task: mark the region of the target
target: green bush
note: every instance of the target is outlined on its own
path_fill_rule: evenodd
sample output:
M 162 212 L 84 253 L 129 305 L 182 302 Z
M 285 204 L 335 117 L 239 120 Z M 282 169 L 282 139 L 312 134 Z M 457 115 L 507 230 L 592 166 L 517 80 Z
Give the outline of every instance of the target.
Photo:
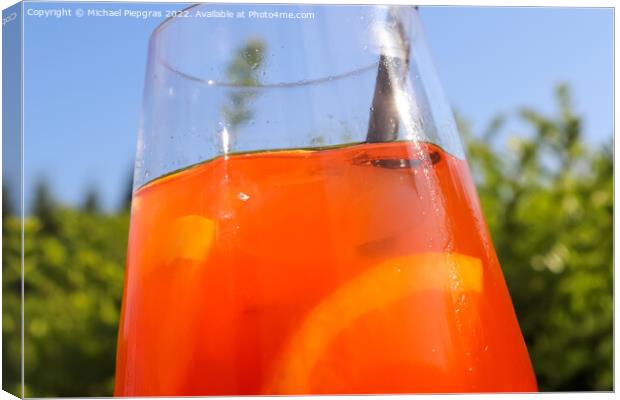
M 127 214 L 108 216 L 75 210 L 56 208 L 49 217 L 53 221 L 44 221 L 36 216 L 26 218 L 24 250 L 25 300 L 24 309 L 25 327 L 24 359 L 25 379 L 25 396 L 97 396 L 110 395 L 113 388 L 113 380 L 117 329 L 122 291 L 128 220 Z M 4 294 L 3 339 L 9 341 L 8 353 L 5 357 L 4 371 L 13 371 L 3 376 L 5 389 L 20 394 L 19 381 L 19 321 L 13 318 L 19 315 L 19 290 L 13 290 Z M 3 283 L 3 290 L 19 286 L 19 243 L 20 228 L 18 219 L 10 217 L 5 220 L 3 235 L 7 246 Z M 55 227 L 53 232 L 46 228 L 50 224 Z
M 567 86 L 559 86 L 556 91 L 558 114 L 548 117 L 530 109 L 521 110 L 520 116 L 532 130 L 526 134 L 512 135 L 504 147 L 497 145 L 502 119 L 494 120 L 481 138 L 472 136 L 466 126 L 461 127 L 467 142 L 469 162 L 475 176 L 482 205 L 528 347 L 541 390 L 548 391 L 577 390 L 612 390 L 612 335 L 613 299 L 612 295 L 613 211 L 613 158 L 610 144 L 596 150 L 586 144 L 582 136 L 581 119 L 573 113 Z

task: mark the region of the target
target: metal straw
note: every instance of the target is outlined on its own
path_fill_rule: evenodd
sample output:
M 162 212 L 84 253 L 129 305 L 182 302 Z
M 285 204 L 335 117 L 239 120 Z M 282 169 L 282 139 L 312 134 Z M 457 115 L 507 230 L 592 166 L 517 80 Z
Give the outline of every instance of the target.
M 399 114 L 396 102 L 396 91 L 401 90 L 408 74 L 410 54 L 410 43 L 397 7 L 391 7 L 388 13 L 386 23 L 386 37 L 380 39 L 384 42 L 389 40 L 390 43 L 380 43 L 382 52 L 380 56 L 373 100 L 371 107 L 366 142 L 381 142 L 397 140 L 399 125 Z

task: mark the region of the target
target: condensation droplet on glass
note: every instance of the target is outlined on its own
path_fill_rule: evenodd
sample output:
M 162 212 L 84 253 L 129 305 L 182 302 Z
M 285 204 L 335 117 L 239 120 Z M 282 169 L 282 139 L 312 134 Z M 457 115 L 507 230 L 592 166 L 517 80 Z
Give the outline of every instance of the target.
M 241 191 L 238 195 L 238 197 L 240 200 L 245 202 L 246 201 L 251 198 L 250 197 L 250 196 L 242 192 Z
M 489 347 L 488 345 L 485 345 L 484 350 L 485 352 L 488 351 Z
M 468 367 L 468 372 L 473 372 L 473 368 L 472 367 Z
M 214 81 L 210 79 L 207 81 L 208 86 L 209 85 L 210 86 L 214 84 Z

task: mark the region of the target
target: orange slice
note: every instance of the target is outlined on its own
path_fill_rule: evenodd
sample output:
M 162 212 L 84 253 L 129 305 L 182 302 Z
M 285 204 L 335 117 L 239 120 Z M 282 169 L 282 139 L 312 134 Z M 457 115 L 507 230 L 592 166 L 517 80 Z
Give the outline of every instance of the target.
M 423 253 L 389 260 L 367 270 L 339 288 L 311 310 L 285 347 L 275 369 L 274 377 L 264 392 L 272 394 L 312 393 L 309 380 L 313 369 L 327 350 L 331 342 L 344 330 L 358 319 L 373 311 L 384 309 L 395 302 L 419 291 L 430 290 L 440 290 L 457 296 L 467 291 L 482 292 L 482 266 L 479 259 L 456 253 Z
M 213 242 L 215 234 L 215 222 L 211 219 L 196 215 L 188 215 L 183 217 L 176 219 L 172 225 L 169 233 L 166 252 L 168 262 L 181 259 L 195 261 L 204 261 L 210 252 Z

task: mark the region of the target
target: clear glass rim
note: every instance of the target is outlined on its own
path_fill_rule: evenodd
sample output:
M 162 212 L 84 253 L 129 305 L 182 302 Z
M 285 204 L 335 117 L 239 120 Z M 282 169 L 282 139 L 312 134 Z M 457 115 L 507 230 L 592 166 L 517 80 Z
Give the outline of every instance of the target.
M 237 84 L 209 79 L 200 78 L 183 72 L 173 67 L 159 56 L 158 61 L 167 69 L 173 73 L 178 75 L 185 79 L 208 86 L 229 88 L 250 89 L 268 89 L 289 88 L 320 84 L 334 81 L 354 76 L 371 70 L 376 71 L 379 63 L 378 61 L 374 63 L 361 67 L 345 73 L 315 79 L 301 80 L 293 82 L 288 82 L 270 83 L 257 85 Z
M 250 85 L 244 85 L 204 78 L 189 74 L 178 69 L 169 64 L 155 46 L 153 45 L 155 60 L 171 72 L 187 80 L 207 86 L 236 89 L 277 89 L 290 88 L 321 84 L 336 81 L 374 70 L 378 69 L 379 61 L 374 62 L 340 74 L 311 79 L 301 80 L 290 82 L 281 82 Z M 383 5 L 361 4 L 314 4 L 310 3 L 306 4 L 302 3 L 289 4 L 281 3 L 233 3 L 233 5 L 274 5 L 278 6 L 289 5 L 321 7 L 341 6 L 366 7 L 381 6 Z M 173 23 L 176 17 L 170 16 L 160 23 L 152 33 L 150 39 L 151 43 L 155 43 L 160 35 L 162 35 L 166 28 Z M 217 5 L 222 3 L 196 3 L 178 11 L 183 12 L 206 5 Z M 410 5 L 414 10 L 418 10 L 418 6 Z M 399 7 L 408 7 L 405 5 L 391 5 Z

